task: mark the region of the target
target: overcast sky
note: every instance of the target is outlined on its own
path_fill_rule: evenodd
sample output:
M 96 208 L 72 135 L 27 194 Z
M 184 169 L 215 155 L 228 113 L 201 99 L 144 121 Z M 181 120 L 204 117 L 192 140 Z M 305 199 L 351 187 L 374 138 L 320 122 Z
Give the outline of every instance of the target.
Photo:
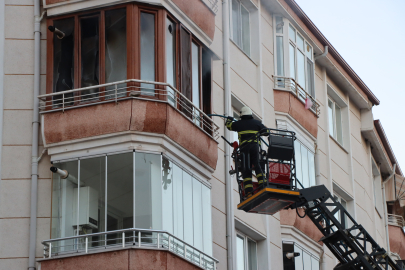
M 374 119 L 380 119 L 401 168 L 405 174 L 405 36 L 405 0 L 295 0 L 318 28 L 377 97 L 381 104 L 373 108 Z

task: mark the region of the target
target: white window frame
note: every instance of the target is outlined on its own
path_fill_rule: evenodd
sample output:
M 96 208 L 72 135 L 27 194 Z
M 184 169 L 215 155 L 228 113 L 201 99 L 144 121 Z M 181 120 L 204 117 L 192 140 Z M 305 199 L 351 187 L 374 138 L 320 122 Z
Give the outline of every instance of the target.
M 252 46 L 251 33 L 252 29 L 251 28 L 252 23 L 251 20 L 251 14 L 250 10 L 245 6 L 241 0 L 231 0 L 230 3 L 231 3 L 230 8 L 230 28 L 231 26 L 230 36 L 232 40 L 247 56 L 251 57 L 251 50 Z M 249 16 L 249 48 L 243 48 L 243 40 L 242 13 L 242 8 L 243 8 L 248 12 Z M 233 35 L 235 25 L 233 23 L 234 20 L 233 15 L 233 11 L 232 13 L 234 1 L 238 2 L 239 7 L 238 10 L 239 11 L 238 18 L 238 25 L 236 26 L 239 33 L 240 40 L 234 40 L 236 39 Z
M 258 248 L 257 241 L 256 241 L 248 236 L 238 231 L 236 231 L 236 238 L 235 240 L 239 237 L 243 239 L 244 241 L 244 245 L 243 249 L 245 257 L 244 264 L 244 269 L 239 269 L 237 264 L 236 266 L 236 270 L 258 270 Z M 255 253 L 256 261 L 256 269 L 249 269 L 249 258 L 248 253 L 249 255 L 248 248 L 248 241 L 251 241 L 255 243 L 256 245 L 256 255 Z M 235 242 L 236 244 L 236 241 Z
M 374 203 L 375 209 L 378 214 L 380 219 L 383 217 L 383 206 L 385 202 L 384 203 L 382 192 L 382 179 L 380 169 L 377 163 L 374 159 L 373 157 L 371 158 L 372 162 L 372 175 L 373 187 Z M 378 192 L 379 194 L 376 193 Z
M 328 97 L 328 118 L 329 116 L 329 101 L 332 105 L 332 118 L 333 124 L 332 122 L 333 127 L 333 131 L 332 133 L 330 129 L 331 125 L 330 124 L 328 128 L 329 130 L 329 135 L 334 139 L 341 145 L 343 146 L 344 139 L 343 136 L 344 135 L 343 130 L 343 122 L 342 111 L 342 107 L 338 104 L 332 98 Z M 337 106 L 340 110 L 340 130 L 338 131 L 337 119 L 336 114 L 336 108 Z M 339 139 L 338 133 L 339 131 L 340 135 L 341 141 Z
M 305 61 L 304 66 L 304 75 L 305 85 L 300 85 L 304 90 L 308 94 L 315 99 L 316 94 L 315 87 L 315 68 L 314 51 L 314 47 L 311 41 L 305 38 L 305 36 L 299 32 L 297 28 L 293 26 L 291 22 L 288 19 L 284 18 L 280 15 L 275 15 L 273 24 L 274 24 L 274 49 L 275 58 L 274 56 L 275 75 L 294 79 L 298 84 L 297 73 L 297 58 L 298 52 L 303 53 Z M 278 74 L 277 55 L 277 37 L 283 37 L 283 74 Z M 301 36 L 304 42 L 304 49 L 307 45 L 311 51 L 308 55 L 307 50 L 303 52 L 297 45 L 297 35 Z M 290 59 L 290 43 L 294 48 L 294 74 L 291 74 Z M 290 39 L 289 30 L 290 25 L 294 30 L 295 36 L 295 40 Z M 277 26 L 281 22 L 277 23 L 280 18 L 282 22 L 281 29 L 282 29 L 281 33 L 277 33 Z M 308 71 L 308 60 L 312 65 L 312 69 Z M 308 77 L 310 71 L 311 73 L 311 79 L 309 82 Z
M 347 207 L 348 205 L 348 201 L 345 199 L 339 194 L 335 192 L 334 192 L 333 196 L 335 200 L 341 204 L 346 211 L 348 211 Z M 335 216 L 339 221 L 342 224 L 343 221 L 339 211 L 335 215 Z M 347 228 L 348 228 L 348 221 L 347 216 L 345 216 L 344 223 L 344 227 Z M 344 204 L 341 203 L 344 202 Z

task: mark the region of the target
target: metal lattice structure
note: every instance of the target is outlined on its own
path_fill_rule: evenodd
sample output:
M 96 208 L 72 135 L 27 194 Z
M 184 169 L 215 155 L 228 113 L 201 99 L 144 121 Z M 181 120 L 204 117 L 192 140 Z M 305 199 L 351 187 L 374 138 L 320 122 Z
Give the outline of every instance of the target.
M 322 233 L 325 236 L 320 239 L 331 251 L 340 262 L 333 270 L 356 270 L 365 269 L 370 270 L 381 269 L 379 270 L 388 269 L 403 270 L 388 254 L 386 250 L 378 245 L 378 244 L 371 236 L 362 225 L 358 224 L 339 202 L 335 200 L 329 191 L 324 185 L 320 185 L 300 190 L 301 193 L 300 200 L 290 208 L 305 207 L 306 213 L 311 220 Z M 348 220 L 351 225 L 342 223 L 336 218 L 338 213 L 342 220 Z

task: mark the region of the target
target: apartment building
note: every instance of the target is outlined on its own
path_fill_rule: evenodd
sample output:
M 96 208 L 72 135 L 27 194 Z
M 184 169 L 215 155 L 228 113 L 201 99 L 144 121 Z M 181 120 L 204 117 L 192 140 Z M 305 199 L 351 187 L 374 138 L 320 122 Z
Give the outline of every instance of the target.
M 356 221 L 363 225 L 376 242 L 397 260 L 405 259 L 404 206 L 402 199 L 405 179 L 380 121 L 373 118 L 373 107 L 379 105 L 379 100 L 312 22 L 294 0 L 89 0 L 5 0 L 0 5 L 0 154 L 0 269 L 247 269 L 252 270 L 333 269 L 339 262 L 320 240 L 323 235 L 307 217 L 301 218 L 305 210 L 283 210 L 274 215 L 250 214 L 237 209 L 239 194 L 236 179 L 228 173 L 233 167 L 230 148 L 220 136 L 234 142 L 238 136 L 226 130 L 223 118 L 207 116 L 213 114 L 238 117 L 242 106 L 250 106 L 255 118 L 261 120 L 268 128 L 295 131 L 295 153 L 297 177 L 305 188 L 324 184 Z M 299 252 L 299 256 L 292 259 L 285 258 L 286 252 Z M 352 221 L 337 215 L 342 224 L 349 227 Z

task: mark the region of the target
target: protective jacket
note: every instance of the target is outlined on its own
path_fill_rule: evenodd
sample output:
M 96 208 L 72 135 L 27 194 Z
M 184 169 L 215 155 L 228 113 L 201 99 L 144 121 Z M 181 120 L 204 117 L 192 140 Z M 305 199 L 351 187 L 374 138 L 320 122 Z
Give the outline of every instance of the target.
M 226 122 L 226 126 L 229 130 L 238 132 L 239 142 L 240 145 L 251 142 L 257 142 L 257 139 L 251 139 L 252 136 L 261 130 L 266 128 L 261 122 L 257 120 L 250 116 L 251 117 L 242 116 L 242 119 L 238 121 L 234 122 L 230 119 L 229 118 Z

